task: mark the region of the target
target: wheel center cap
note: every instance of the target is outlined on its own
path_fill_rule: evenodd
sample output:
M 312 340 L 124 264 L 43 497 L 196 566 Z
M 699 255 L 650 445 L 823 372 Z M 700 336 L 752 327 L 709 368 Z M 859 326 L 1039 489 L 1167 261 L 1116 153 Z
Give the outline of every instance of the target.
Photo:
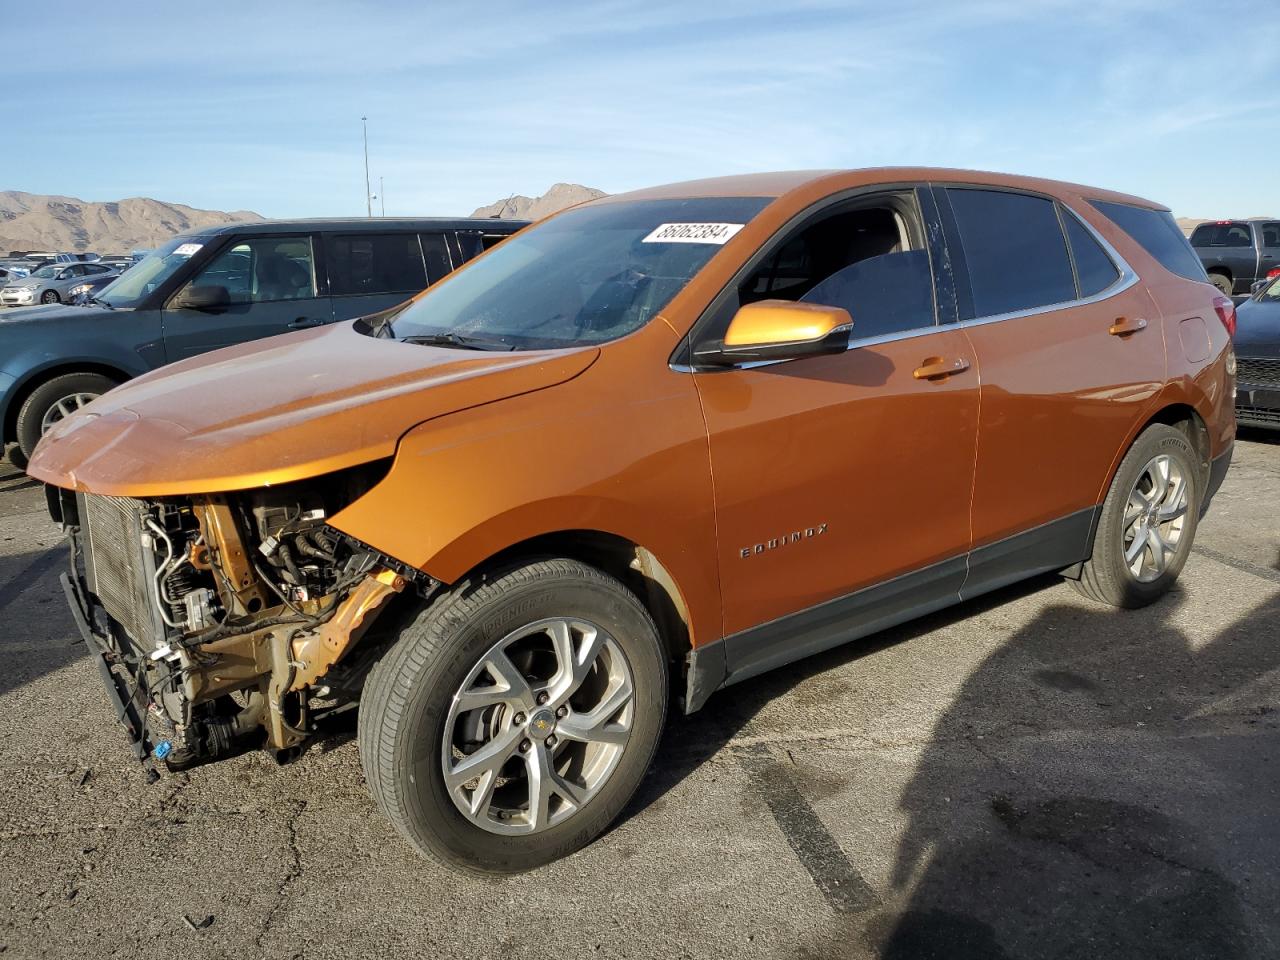
M 555 713 L 549 709 L 544 708 L 533 713 L 528 721 L 527 728 L 530 735 L 539 739 L 545 739 L 554 732 L 556 721 Z

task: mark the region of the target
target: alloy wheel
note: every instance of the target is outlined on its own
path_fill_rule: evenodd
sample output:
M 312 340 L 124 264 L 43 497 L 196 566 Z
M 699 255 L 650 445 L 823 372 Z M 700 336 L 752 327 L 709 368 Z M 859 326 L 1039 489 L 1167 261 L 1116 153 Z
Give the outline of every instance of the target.
M 1181 546 L 1188 507 L 1190 488 L 1182 465 L 1172 457 L 1162 454 L 1151 459 L 1140 472 L 1127 500 L 1122 525 L 1124 563 L 1138 582 L 1153 582 L 1165 573 Z
M 441 758 L 446 790 L 459 812 L 480 828 L 498 834 L 529 834 L 542 832 L 571 818 L 597 795 L 611 776 L 626 749 L 635 716 L 634 685 L 631 667 L 618 643 L 600 626 L 575 617 L 538 620 L 506 635 L 478 660 L 453 696 L 445 723 Z
M 47 433 L 55 424 L 99 397 L 99 394 L 80 392 L 76 392 L 60 399 L 47 410 L 41 420 L 41 434 Z

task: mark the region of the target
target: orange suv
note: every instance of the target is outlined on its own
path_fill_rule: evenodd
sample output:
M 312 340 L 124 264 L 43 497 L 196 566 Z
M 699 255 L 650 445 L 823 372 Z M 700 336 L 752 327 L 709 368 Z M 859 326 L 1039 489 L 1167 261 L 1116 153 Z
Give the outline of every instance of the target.
M 583 204 L 515 235 L 403 307 L 373 317 L 242 345 L 166 367 L 118 388 L 54 426 L 30 461 L 73 545 L 65 590 L 141 759 L 181 769 L 261 745 L 287 758 L 358 701 L 361 760 L 376 803 L 421 853 L 464 870 L 499 873 L 529 869 L 587 844 L 620 813 L 651 763 L 671 696 L 682 711 L 696 711 L 712 693 L 780 665 L 1038 573 L 1058 570 L 1093 600 L 1132 608 L 1168 591 L 1186 561 L 1199 519 L 1228 465 L 1234 439 L 1232 313 L 1163 207 L 1103 190 L 1009 176 L 927 168 L 738 176 L 651 189 Z

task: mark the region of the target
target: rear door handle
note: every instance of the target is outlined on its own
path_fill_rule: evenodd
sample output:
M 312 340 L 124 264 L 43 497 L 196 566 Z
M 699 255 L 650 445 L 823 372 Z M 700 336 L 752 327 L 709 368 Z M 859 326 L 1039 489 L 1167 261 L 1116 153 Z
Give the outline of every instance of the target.
M 935 381 L 944 379 L 952 375 L 963 372 L 969 368 L 969 362 L 962 358 L 949 359 L 938 357 L 930 357 L 925 359 L 919 367 L 914 370 L 913 375 L 915 379 Z
M 1132 320 L 1122 317 L 1117 319 L 1110 327 L 1108 332 L 1114 336 L 1125 337 L 1139 332 L 1147 328 L 1148 322 L 1144 319 L 1138 319 Z
M 321 319 L 304 317 L 297 317 L 287 325 L 292 329 L 301 329 L 323 325 L 325 321 Z

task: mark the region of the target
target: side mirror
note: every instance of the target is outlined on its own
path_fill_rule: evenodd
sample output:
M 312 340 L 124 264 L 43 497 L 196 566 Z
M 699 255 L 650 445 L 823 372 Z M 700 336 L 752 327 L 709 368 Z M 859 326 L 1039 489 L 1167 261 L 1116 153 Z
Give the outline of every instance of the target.
M 722 341 L 711 342 L 694 349 L 694 360 L 699 364 L 732 365 L 746 362 L 789 359 L 842 352 L 848 349 L 853 322 L 847 310 L 830 306 L 778 300 L 764 300 L 742 306 L 734 316 Z
M 201 311 L 214 311 L 229 306 L 230 302 L 229 291 L 223 286 L 212 285 L 208 286 L 189 286 L 179 293 L 172 304 L 175 309 L 187 309 Z

